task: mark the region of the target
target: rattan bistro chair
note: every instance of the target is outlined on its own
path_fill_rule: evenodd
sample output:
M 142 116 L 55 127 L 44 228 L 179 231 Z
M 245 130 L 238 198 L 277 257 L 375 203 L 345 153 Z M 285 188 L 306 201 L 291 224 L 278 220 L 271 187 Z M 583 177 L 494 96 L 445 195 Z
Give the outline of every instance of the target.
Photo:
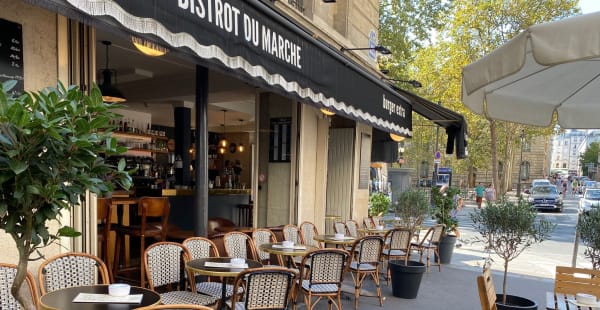
M 192 273 L 184 269 L 184 264 L 190 260 L 190 254 L 186 247 L 181 244 L 173 242 L 157 242 L 146 249 L 143 256 L 144 264 L 143 264 L 149 288 L 152 290 L 159 292 L 162 304 L 186 304 L 209 305 L 214 304 L 218 301 L 217 297 L 210 296 L 186 290 L 188 285 L 181 285 L 186 281 L 181 277 L 186 273 L 190 283 L 190 287 L 195 287 L 195 281 Z
M 338 221 L 334 222 L 334 232 L 337 234 L 347 234 L 346 227 L 345 223 L 341 221 Z
M 230 309 L 237 310 L 258 310 L 262 309 L 277 310 L 286 310 L 293 297 L 296 280 L 298 273 L 290 269 L 279 267 L 272 267 L 266 268 L 262 268 L 248 269 L 238 274 L 235 280 L 234 287 L 238 290 L 244 289 L 244 293 L 234 295 L 231 302 L 227 302 Z
M 345 223 L 346 228 L 349 236 L 354 238 L 358 238 L 359 237 L 359 233 L 358 230 L 359 226 L 357 222 L 354 220 L 347 220 Z
M 426 265 L 427 271 L 429 271 L 431 252 L 439 258 L 439 244 L 441 240 L 445 228 L 445 224 L 436 224 L 429 229 L 423 239 L 418 243 L 413 242 L 412 245 L 419 252 L 420 258 L 420 262 L 422 262 L 423 254 L 427 255 L 426 256 Z M 441 264 L 438 260 L 437 266 L 438 264 L 439 271 L 441 271 Z
M 98 257 L 86 253 L 70 252 L 54 256 L 41 263 L 38 269 L 38 279 L 40 286 L 41 295 L 61 289 L 76 286 L 103 284 L 109 284 L 110 280 L 107 267 Z
M 385 247 L 382 252 L 383 257 L 386 262 L 387 260 L 387 264 L 386 281 L 388 286 L 390 281 L 391 276 L 390 269 L 390 260 L 395 259 L 403 259 L 406 264 L 410 255 L 411 242 L 412 236 L 412 232 L 410 229 L 402 228 L 396 228 L 387 232 L 384 239 L 390 241 Z
M 267 252 L 261 250 L 260 247 L 263 244 L 269 243 L 273 243 L 277 242 L 276 236 L 270 229 L 264 228 L 258 228 L 253 230 L 252 235 L 252 239 L 254 242 L 257 253 L 258 259 L 261 263 L 266 264 L 272 265 L 271 262 L 271 254 Z M 283 261 L 281 255 L 275 255 L 277 261 L 277 265 L 283 266 Z M 263 266 L 266 267 L 271 267 L 269 266 Z
M 213 308 L 205 306 L 200 305 L 180 304 L 173 304 L 171 305 L 156 305 L 138 308 L 135 309 L 138 310 L 155 310 L 164 309 L 175 310 L 183 309 L 204 310 L 213 310 Z
M 341 285 L 347 268 L 350 255 L 347 251 L 340 249 L 326 248 L 313 251 L 307 254 L 304 258 L 300 274 L 304 275 L 298 287 L 298 295 L 303 292 L 304 298 L 307 310 L 311 310 L 322 298 L 327 298 L 330 310 L 332 305 L 335 305 L 337 309 L 341 309 Z M 317 297 L 313 305 L 313 297 Z
M 224 243 L 225 251 L 227 256 L 233 258 L 239 258 L 250 259 L 255 260 L 257 255 L 255 246 L 253 241 L 250 236 L 245 233 L 239 232 L 229 232 L 224 235 Z
M 1 309 L 14 310 L 21 309 L 21 306 L 13 296 L 11 290 L 17 271 L 17 266 L 12 264 L 0 263 L 0 303 Z M 34 278 L 30 272 L 27 272 L 24 283 L 26 286 L 27 291 L 36 309 L 38 308 L 39 298 Z
M 219 254 L 216 245 L 208 239 L 203 237 L 192 237 L 184 240 L 182 243 L 189 251 L 191 259 L 195 259 L 213 257 L 219 257 Z M 222 293 L 222 283 L 218 282 L 205 281 L 201 282 L 196 281 L 196 288 L 197 292 L 215 297 L 220 298 Z M 226 297 L 231 297 L 233 294 L 233 285 L 226 284 Z
M 377 295 L 381 306 L 383 306 L 383 301 L 380 288 L 379 273 L 379 269 L 382 251 L 384 246 L 384 240 L 381 236 L 375 235 L 369 235 L 361 238 L 355 241 L 351 253 L 354 253 L 354 257 L 349 267 L 355 286 L 355 300 L 354 304 L 356 310 L 358 307 L 358 301 L 361 293 L 363 281 L 369 276 L 373 279 L 376 286 Z

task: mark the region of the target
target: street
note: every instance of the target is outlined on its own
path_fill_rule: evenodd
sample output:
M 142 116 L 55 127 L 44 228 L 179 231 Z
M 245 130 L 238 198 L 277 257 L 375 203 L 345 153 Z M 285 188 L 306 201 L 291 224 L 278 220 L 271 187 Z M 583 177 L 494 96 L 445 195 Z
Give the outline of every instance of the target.
M 539 215 L 556 224 L 550 239 L 526 249 L 519 257 L 509 263 L 508 269 L 510 273 L 548 278 L 554 278 L 555 265 L 571 266 L 573 255 L 573 247 L 575 236 L 575 229 L 577 218 L 579 197 L 567 197 L 564 201 L 564 209 L 562 213 L 554 212 L 538 212 Z M 469 200 L 458 217 L 462 243 L 462 247 L 456 247 L 452 260 L 452 266 L 480 269 L 488 254 L 484 251 L 482 243 L 476 241 L 477 234 L 473 228 L 469 214 L 476 210 L 475 202 Z M 583 255 L 585 248 L 581 243 L 578 250 L 577 267 L 591 268 L 591 262 Z M 503 271 L 503 262 L 497 255 L 492 255 L 492 270 Z

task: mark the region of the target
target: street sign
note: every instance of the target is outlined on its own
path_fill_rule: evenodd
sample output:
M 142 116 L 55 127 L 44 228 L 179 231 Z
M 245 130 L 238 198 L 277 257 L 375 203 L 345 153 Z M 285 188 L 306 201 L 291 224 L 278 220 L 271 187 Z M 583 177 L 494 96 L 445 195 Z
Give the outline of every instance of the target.
M 436 153 L 434 155 L 434 163 L 435 163 L 439 164 L 441 161 L 441 153 L 440 151 L 436 151 Z

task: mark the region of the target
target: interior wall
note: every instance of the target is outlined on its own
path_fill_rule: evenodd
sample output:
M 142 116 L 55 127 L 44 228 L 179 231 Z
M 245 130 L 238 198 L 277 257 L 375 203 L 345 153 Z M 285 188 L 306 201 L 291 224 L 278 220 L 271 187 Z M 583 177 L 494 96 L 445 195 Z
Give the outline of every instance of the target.
M 352 212 L 353 164 L 355 128 L 332 128 L 330 131 L 328 164 L 327 183 L 327 195 L 326 214 L 331 215 L 340 216 L 340 220 L 345 220 L 352 219 Z M 334 232 L 332 225 L 334 221 L 329 221 L 325 230 L 328 234 Z
M 22 24 L 23 42 L 24 86 L 26 91 L 37 91 L 49 86 L 55 86 L 58 79 L 58 47 L 57 36 L 58 30 L 56 14 L 24 3 L 20 1 L 8 0 L 0 0 L 0 18 Z M 15 243 L 9 235 L 0 230 L 0 261 L 15 264 L 19 261 Z M 55 245 L 42 249 L 42 253 L 47 256 L 55 255 L 61 250 L 59 246 Z M 29 262 L 29 271 L 35 274 L 40 263 L 40 260 Z M 49 223 L 51 231 L 56 232 L 58 226 L 55 220 Z M 66 247 L 70 245 L 65 242 Z

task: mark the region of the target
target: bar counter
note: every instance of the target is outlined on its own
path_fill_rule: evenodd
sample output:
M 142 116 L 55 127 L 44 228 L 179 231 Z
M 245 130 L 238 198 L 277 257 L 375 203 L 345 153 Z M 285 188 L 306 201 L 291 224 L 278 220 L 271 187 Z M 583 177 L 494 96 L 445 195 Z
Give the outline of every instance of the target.
M 251 191 L 250 189 L 208 189 L 208 218 L 215 218 L 219 217 L 228 219 L 235 223 L 239 223 L 238 212 L 237 205 L 246 205 L 249 203 Z M 193 230 L 194 226 L 194 221 L 192 208 L 196 206 L 195 197 L 195 190 L 191 189 L 162 189 L 162 196 L 168 197 L 171 204 L 169 223 L 177 226 L 183 230 Z

